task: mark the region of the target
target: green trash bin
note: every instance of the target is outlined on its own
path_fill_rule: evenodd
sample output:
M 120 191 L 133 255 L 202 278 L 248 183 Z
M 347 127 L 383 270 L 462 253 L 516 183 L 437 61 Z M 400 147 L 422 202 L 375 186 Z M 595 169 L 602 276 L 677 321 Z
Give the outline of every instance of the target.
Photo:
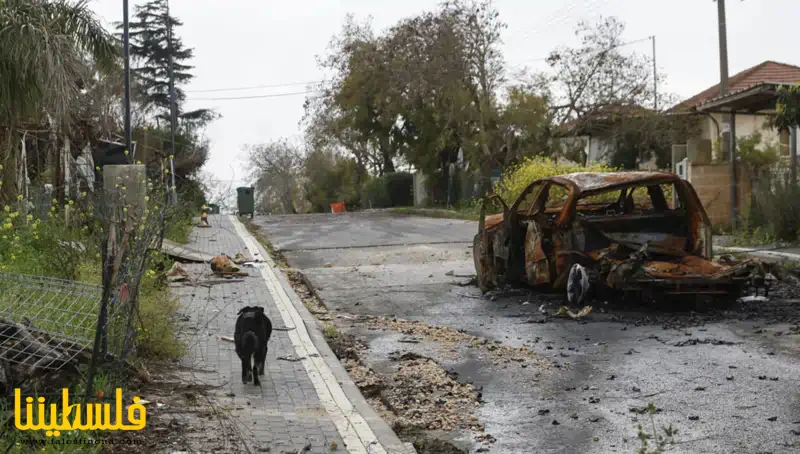
M 254 188 L 250 187 L 238 187 L 237 190 L 237 203 L 239 215 L 248 215 L 253 216 L 255 203 L 254 198 Z

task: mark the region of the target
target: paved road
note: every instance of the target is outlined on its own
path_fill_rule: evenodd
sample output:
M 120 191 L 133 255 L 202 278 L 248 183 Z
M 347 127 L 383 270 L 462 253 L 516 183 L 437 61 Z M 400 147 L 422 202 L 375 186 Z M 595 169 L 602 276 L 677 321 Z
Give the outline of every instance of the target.
M 396 365 L 386 357 L 393 350 L 408 350 L 436 358 L 444 368 L 458 372 L 459 379 L 483 388 L 483 403 L 476 413 L 496 442 L 489 448 L 496 453 L 542 452 L 629 453 L 639 447 L 635 425 L 651 420 L 630 411 L 653 403 L 661 410 L 654 416 L 657 427 L 676 426 L 680 432 L 669 452 L 706 453 L 784 453 L 800 451 L 800 410 L 798 387 L 800 343 L 787 324 L 770 323 L 776 312 L 785 311 L 798 323 L 798 302 L 775 301 L 767 310 L 701 314 L 631 311 L 594 302 L 596 311 L 584 322 L 541 317 L 540 304 L 552 313 L 563 303 L 559 295 L 498 296 L 495 300 L 480 298 L 478 289 L 454 285 L 460 274 L 474 274 L 470 246 L 477 224 L 465 221 L 393 216 L 381 213 L 350 213 L 343 215 L 274 216 L 257 218 L 276 247 L 283 250 L 291 265 L 302 269 L 331 310 L 355 314 L 386 315 L 455 328 L 514 347 L 528 346 L 553 366 L 525 368 L 512 364 L 497 364 L 476 352 L 461 349 L 455 359 L 430 342 L 403 344 L 399 333 L 348 327 L 368 343 L 367 364 L 375 370 L 389 373 Z M 443 434 L 456 445 L 474 451 L 479 445 L 466 433 Z
M 182 361 L 186 381 L 217 387 L 213 399 L 230 411 L 245 445 L 237 447 L 245 452 L 296 452 L 329 453 L 334 445 L 340 452 L 369 453 L 403 453 L 405 449 L 387 427 L 371 427 L 370 417 L 353 406 L 358 398 L 367 406 L 360 394 L 351 395 L 341 389 L 348 386 L 354 387 L 342 369 L 338 375 L 333 369 L 340 367 L 324 341 L 315 322 L 307 323 L 294 307 L 288 284 L 276 277 L 266 264 L 259 264 L 257 268 L 244 268 L 251 275 L 240 281 L 207 286 L 172 286 L 183 307 L 188 353 Z M 259 387 L 241 382 L 241 363 L 235 352 L 233 343 L 220 339 L 220 335 L 232 338 L 238 310 L 245 306 L 263 306 L 275 329 L 269 342 L 265 374 Z M 266 252 L 258 248 L 253 237 L 227 216 L 210 216 L 211 228 L 195 229 L 190 247 L 200 252 L 217 255 L 223 253 L 233 256 L 240 252 L 250 259 L 262 257 Z M 197 280 L 214 279 L 207 264 L 190 264 L 185 267 Z M 204 451 L 203 446 L 187 446 L 193 451 Z M 297 305 L 302 309 L 302 303 L 294 296 Z M 319 342 L 324 348 L 316 349 Z M 300 360 L 285 360 L 294 357 Z

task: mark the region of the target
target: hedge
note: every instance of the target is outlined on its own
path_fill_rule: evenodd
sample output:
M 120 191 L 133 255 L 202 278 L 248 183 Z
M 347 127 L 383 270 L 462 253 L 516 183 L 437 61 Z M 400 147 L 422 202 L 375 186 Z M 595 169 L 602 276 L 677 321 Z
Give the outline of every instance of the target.
M 406 172 L 393 172 L 372 179 L 364 185 L 362 192 L 362 206 L 365 208 L 384 208 L 406 206 L 413 206 L 413 174 Z

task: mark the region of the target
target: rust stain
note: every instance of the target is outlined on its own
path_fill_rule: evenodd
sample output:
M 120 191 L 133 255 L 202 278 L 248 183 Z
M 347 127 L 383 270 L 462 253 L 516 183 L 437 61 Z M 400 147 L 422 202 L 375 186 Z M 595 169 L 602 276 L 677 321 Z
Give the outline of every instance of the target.
M 485 219 L 485 228 L 488 229 L 492 228 L 502 223 L 504 219 L 504 216 L 501 212 L 500 214 L 488 215 Z

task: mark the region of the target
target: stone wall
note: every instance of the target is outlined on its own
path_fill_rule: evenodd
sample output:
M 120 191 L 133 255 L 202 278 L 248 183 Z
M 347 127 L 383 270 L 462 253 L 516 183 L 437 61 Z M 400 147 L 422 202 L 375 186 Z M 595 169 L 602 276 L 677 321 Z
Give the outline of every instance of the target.
M 694 187 L 713 225 L 728 227 L 730 223 L 731 213 L 731 186 L 730 167 L 729 163 L 703 164 L 691 163 L 689 171 L 689 180 Z M 750 202 L 752 189 L 750 172 L 738 165 L 737 170 L 738 177 L 737 192 L 737 205 L 739 217 L 745 214 Z

